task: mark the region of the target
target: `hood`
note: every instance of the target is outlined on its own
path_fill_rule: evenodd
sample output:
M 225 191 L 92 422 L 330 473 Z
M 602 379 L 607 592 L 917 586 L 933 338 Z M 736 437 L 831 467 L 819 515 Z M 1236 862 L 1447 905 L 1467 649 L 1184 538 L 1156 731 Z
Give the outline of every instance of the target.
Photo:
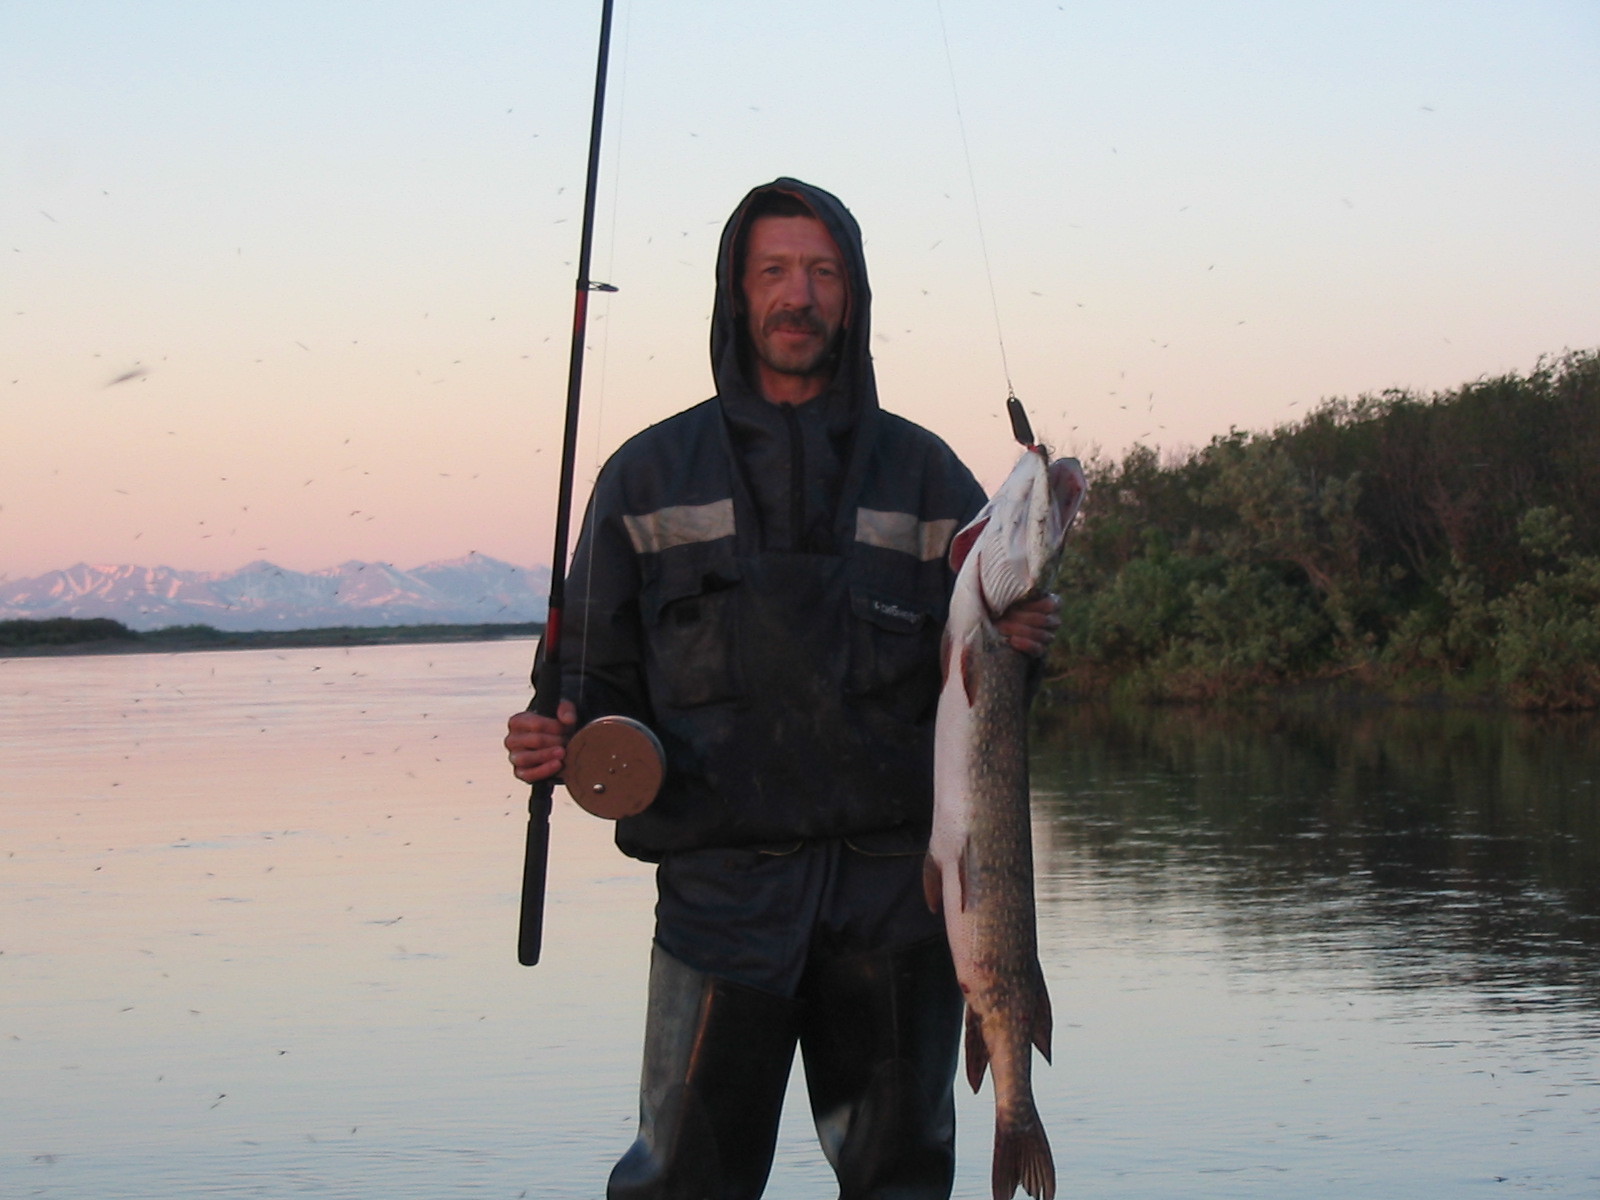
M 826 394 L 845 397 L 846 406 L 856 416 L 878 404 L 870 353 L 870 295 L 860 230 L 853 216 L 833 194 L 795 179 L 784 177 L 751 190 L 740 203 L 723 229 L 717 264 L 716 291 L 711 332 L 711 360 L 717 391 L 724 399 L 757 398 L 746 363 L 743 303 L 739 280 L 741 251 L 752 205 L 767 193 L 782 193 L 798 199 L 824 224 L 845 259 L 850 295 L 848 311 L 839 346 L 835 376 Z

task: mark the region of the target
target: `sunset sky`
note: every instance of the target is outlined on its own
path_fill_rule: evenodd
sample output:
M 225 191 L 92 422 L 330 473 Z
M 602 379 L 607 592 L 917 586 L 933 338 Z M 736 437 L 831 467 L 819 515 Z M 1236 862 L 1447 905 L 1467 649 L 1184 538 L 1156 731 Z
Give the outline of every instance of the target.
M 706 339 L 717 232 L 745 189 L 786 173 L 835 191 L 862 222 L 874 285 L 875 354 L 884 405 L 940 432 L 991 486 L 1011 461 L 1001 352 L 1041 435 L 1067 453 L 1119 455 L 1135 441 L 1180 451 L 1233 428 L 1270 429 L 1328 398 L 1401 387 L 1427 391 L 1534 366 L 1541 356 L 1600 343 L 1600 4 L 1567 2 L 1116 3 L 926 0 L 769 5 L 742 0 L 618 0 L 593 274 L 621 289 L 593 304 L 579 478 L 628 434 L 710 394 Z M 357 558 L 410 566 L 476 551 L 524 565 L 548 560 L 599 1 L 7 0 L 0 16 L 0 578 L 19 579 L 82 561 L 226 571 L 261 557 L 301 571 Z

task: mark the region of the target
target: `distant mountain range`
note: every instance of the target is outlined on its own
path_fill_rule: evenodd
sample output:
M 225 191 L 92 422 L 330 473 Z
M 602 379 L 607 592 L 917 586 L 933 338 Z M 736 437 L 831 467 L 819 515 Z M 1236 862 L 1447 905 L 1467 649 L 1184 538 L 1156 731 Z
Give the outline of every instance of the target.
M 304 574 L 260 560 L 232 572 L 204 573 L 163 567 L 78 565 L 29 579 L 0 582 L 0 620 L 63 617 L 109 617 L 141 632 L 177 625 L 201 624 L 228 631 L 278 630 L 357 626 L 542 622 L 546 613 L 550 573 L 547 567 L 523 568 L 475 553 L 402 571 L 388 564 L 354 561 Z

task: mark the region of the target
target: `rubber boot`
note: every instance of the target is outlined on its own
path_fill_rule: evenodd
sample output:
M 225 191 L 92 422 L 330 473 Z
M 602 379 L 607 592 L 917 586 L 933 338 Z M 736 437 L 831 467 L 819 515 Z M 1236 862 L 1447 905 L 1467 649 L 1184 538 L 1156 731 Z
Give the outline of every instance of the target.
M 798 1029 L 798 1002 L 696 971 L 656 946 L 652 953 L 637 1140 L 612 1170 L 607 1190 L 608 1200 L 754 1200 L 761 1195 L 769 1172 Z
M 801 1046 L 813 1115 L 822 1147 L 839 1180 L 841 1200 L 948 1200 L 954 1177 L 954 1080 L 964 1005 L 945 939 L 939 936 L 896 951 L 852 956 L 810 967 L 801 989 L 806 1005 L 801 1033 Z

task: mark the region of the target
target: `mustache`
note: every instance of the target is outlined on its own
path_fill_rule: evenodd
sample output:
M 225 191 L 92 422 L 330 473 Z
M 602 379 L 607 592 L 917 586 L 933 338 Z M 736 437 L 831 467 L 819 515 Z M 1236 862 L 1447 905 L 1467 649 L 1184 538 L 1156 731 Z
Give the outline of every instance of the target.
M 827 331 L 825 325 L 815 314 L 805 311 L 783 311 L 772 315 L 763 323 L 763 333 L 769 333 L 781 330 L 810 334 L 819 337 L 825 336 Z

